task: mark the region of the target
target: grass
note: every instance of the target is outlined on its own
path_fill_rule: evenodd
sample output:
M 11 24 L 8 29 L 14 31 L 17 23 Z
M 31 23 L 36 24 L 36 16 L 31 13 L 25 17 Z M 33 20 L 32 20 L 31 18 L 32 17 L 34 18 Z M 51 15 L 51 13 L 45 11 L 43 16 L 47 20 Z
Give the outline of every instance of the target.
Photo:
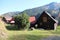
M 13 30 L 9 31 L 8 32 L 9 36 L 8 40 L 41 40 L 41 39 L 49 36 L 54 35 L 60 36 L 60 25 L 59 27 L 58 25 L 57 30 L 39 30 L 27 31 L 19 31 L 21 30 L 17 31 L 11 31 Z
M 13 31 L 9 33 L 10 37 L 9 36 L 9 40 L 40 40 L 40 39 L 45 37 L 46 36 L 48 35 L 43 35 L 43 34 L 36 30 L 34 31 L 14 31 L 13 33 Z M 45 34 L 46 34 L 46 33 L 45 32 Z
M 5 27 L 5 23 L 3 21 L 2 22 L 0 18 L 0 40 L 5 40 L 6 39 L 7 31 Z

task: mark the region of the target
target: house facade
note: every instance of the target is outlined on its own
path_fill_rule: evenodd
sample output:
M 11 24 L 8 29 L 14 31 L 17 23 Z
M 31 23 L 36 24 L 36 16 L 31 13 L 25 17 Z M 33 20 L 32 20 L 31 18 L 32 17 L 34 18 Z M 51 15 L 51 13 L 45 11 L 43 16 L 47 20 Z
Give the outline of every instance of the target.
M 37 24 L 37 28 L 40 28 L 48 30 L 56 30 L 57 24 L 58 26 L 58 21 L 53 18 L 47 11 L 46 11 L 42 12 L 42 13 L 38 18 L 36 24 Z

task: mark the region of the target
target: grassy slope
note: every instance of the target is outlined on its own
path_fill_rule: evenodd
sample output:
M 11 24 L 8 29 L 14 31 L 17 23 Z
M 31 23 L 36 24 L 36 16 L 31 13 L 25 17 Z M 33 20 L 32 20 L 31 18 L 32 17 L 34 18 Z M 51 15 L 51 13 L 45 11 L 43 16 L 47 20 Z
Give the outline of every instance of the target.
M 5 28 L 5 24 L 1 19 L 0 17 L 0 40 L 6 40 L 7 36 L 7 30 Z

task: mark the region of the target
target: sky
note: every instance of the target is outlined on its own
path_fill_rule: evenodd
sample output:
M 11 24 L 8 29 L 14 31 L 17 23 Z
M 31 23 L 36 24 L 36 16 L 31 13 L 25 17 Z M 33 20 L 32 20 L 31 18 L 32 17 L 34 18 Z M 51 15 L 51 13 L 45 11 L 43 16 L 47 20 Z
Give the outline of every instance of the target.
M 29 9 L 42 6 L 48 4 L 52 2 L 56 2 L 60 3 L 60 0 L 0 0 L 0 15 L 5 14 L 3 13 L 11 12 L 20 11 L 20 12 L 25 10 L 28 9 Z

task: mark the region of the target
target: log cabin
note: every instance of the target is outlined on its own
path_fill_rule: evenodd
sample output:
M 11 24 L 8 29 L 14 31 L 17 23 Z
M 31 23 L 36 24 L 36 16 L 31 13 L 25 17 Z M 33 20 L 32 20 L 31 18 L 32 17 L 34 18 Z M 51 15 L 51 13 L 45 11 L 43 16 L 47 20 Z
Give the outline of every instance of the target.
M 51 14 L 46 11 L 43 11 L 39 17 L 38 18 L 36 24 L 37 24 L 37 28 L 40 28 L 48 30 L 56 30 L 57 24 L 58 26 L 58 21 L 53 18 L 52 15 L 49 15 Z

